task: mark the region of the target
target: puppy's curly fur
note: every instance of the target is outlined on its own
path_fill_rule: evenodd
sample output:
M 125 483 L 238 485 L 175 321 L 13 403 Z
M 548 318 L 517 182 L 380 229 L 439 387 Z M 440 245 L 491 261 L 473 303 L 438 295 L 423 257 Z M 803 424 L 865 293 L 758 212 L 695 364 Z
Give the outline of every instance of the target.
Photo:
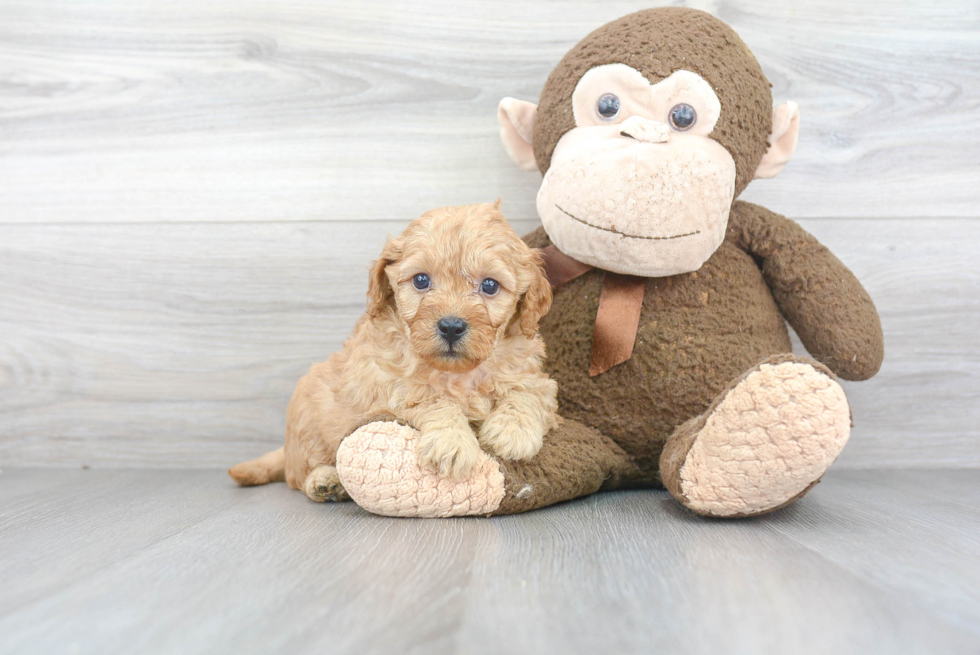
M 484 446 L 504 459 L 528 459 L 540 450 L 544 434 L 556 424 L 557 385 L 541 371 L 545 345 L 537 333 L 538 321 L 551 307 L 551 288 L 542 271 L 540 257 L 515 234 L 500 212 L 498 203 L 434 209 L 412 222 L 398 238 L 388 240 L 380 257 L 371 268 L 367 310 L 340 351 L 313 368 L 298 384 L 288 408 L 284 447 L 228 470 L 241 486 L 282 480 L 317 501 L 346 499 L 334 466 L 341 439 L 374 416 L 394 415 L 419 429 L 419 462 L 457 480 L 467 477 Z M 457 334 L 447 338 L 446 318 Z

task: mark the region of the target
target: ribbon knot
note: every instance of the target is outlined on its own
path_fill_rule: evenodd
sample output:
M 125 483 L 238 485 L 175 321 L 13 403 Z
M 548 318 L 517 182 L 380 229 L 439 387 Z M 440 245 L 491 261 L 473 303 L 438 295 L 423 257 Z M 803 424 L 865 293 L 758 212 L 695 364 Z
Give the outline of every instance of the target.
M 636 339 L 646 282 L 644 278 L 605 271 L 605 275 L 600 296 L 593 339 L 589 376 L 596 376 L 630 359 Z M 594 268 L 576 260 L 561 252 L 553 244 L 542 249 L 545 273 L 552 287 L 557 288 Z

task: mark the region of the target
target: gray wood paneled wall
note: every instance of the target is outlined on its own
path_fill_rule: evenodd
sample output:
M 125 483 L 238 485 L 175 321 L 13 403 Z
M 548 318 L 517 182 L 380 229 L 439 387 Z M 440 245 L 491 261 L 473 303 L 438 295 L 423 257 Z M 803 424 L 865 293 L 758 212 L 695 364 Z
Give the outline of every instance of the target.
M 232 0 L 144 3 L 0 0 L 0 466 L 216 467 L 249 457 L 279 443 L 288 395 L 306 368 L 338 347 L 363 307 L 368 262 L 379 253 L 383 238 L 429 207 L 503 198 L 505 212 L 521 232 L 536 226 L 534 199 L 540 176 L 514 168 L 497 140 L 496 102 L 506 94 L 535 101 L 549 71 L 569 47 L 594 28 L 651 2 L 470 0 L 339 2 Z M 980 466 L 980 4 L 975 0 L 923 3 L 745 0 L 693 3 L 732 24 L 760 59 L 778 101 L 793 99 L 802 107 L 802 133 L 796 157 L 777 179 L 755 182 L 742 197 L 794 218 L 832 248 L 864 281 L 880 309 L 886 334 L 887 362 L 874 381 L 846 385 L 857 426 L 838 466 Z

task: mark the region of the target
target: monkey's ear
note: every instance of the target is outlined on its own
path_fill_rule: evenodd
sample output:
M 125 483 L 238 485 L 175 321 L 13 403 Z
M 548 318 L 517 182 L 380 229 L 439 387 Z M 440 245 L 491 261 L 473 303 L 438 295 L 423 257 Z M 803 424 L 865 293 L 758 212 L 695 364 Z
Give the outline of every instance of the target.
M 773 119 L 772 132 L 769 138 L 770 145 L 755 173 L 755 178 L 771 178 L 777 175 L 792 156 L 797 145 L 799 130 L 799 108 L 795 102 L 789 101 L 773 108 Z
M 500 125 L 500 135 L 505 148 L 513 161 L 524 170 L 537 171 L 538 169 L 533 150 L 533 131 L 537 108 L 536 104 L 507 97 L 500 101 L 498 108 L 498 121 Z
M 398 244 L 389 238 L 386 243 L 380 258 L 373 262 L 371 266 L 367 296 L 367 312 L 372 318 L 380 315 L 386 307 L 394 302 L 394 293 L 388 279 L 386 268 L 397 260 L 400 255 L 400 248 Z

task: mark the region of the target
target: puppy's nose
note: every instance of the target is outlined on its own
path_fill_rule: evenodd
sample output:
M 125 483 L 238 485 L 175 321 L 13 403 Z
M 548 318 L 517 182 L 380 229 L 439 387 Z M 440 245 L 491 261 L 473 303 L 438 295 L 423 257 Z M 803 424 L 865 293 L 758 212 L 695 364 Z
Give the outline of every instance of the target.
M 464 336 L 468 328 L 468 324 L 461 318 L 451 316 L 440 319 L 437 323 L 437 331 L 440 337 L 444 340 L 451 346 L 457 341 Z

